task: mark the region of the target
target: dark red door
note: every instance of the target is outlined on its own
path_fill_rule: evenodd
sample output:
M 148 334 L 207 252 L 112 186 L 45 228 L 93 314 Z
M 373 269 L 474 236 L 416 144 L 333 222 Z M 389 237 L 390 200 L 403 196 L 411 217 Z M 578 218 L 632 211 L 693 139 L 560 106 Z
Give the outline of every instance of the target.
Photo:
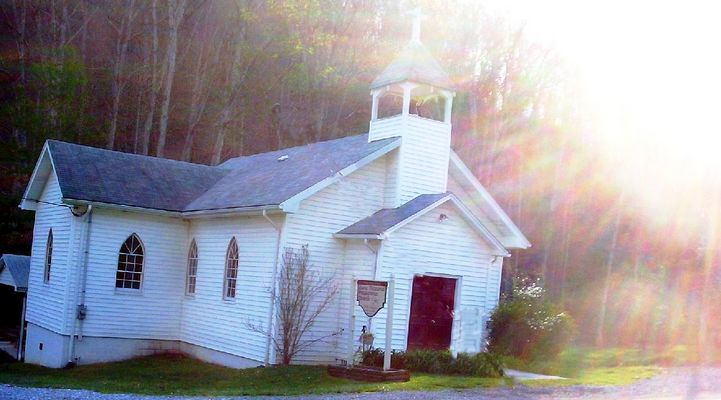
M 416 349 L 448 349 L 450 345 L 453 319 L 456 279 L 427 276 L 416 276 L 413 281 L 409 325 L 408 341 L 407 346 L 409 350 Z

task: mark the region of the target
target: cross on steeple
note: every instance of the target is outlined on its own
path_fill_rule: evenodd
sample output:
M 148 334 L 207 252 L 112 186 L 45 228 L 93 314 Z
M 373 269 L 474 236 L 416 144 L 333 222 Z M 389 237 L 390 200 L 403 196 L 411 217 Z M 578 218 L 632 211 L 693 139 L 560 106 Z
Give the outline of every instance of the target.
M 421 43 L 421 23 L 426 17 L 422 12 L 420 7 L 419 7 L 406 13 L 413 18 L 412 31 L 411 41 L 417 43 Z

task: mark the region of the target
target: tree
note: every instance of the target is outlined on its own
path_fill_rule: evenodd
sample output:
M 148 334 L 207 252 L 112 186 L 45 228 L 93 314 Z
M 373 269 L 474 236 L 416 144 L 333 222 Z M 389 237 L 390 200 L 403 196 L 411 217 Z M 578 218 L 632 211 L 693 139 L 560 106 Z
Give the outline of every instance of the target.
M 163 71 L 165 80 L 163 84 L 163 95 L 161 103 L 161 110 L 157 148 L 156 155 L 163 158 L 166 140 L 171 96 L 175 74 L 177 53 L 178 35 L 179 29 L 184 17 L 187 0 L 167 0 L 168 30 L 165 63 Z
M 339 334 L 339 332 L 332 332 L 316 338 L 307 338 L 306 335 L 313 326 L 318 316 L 328 308 L 338 289 L 333 276 L 324 278 L 309 263 L 309 255 L 308 246 L 304 245 L 298 250 L 291 248 L 286 248 L 282 259 L 283 263 L 280 273 L 276 298 L 277 317 L 279 325 L 279 332 L 273 338 L 277 353 L 281 358 L 283 365 L 288 365 L 298 353 L 312 345 L 329 337 Z
M 110 126 L 108 131 L 106 147 L 110 150 L 114 148 L 121 97 L 126 84 L 125 67 L 128 52 L 128 48 L 132 35 L 133 22 L 138 13 L 134 0 L 130 0 L 126 3 L 121 3 L 121 8 L 125 10 L 119 23 L 115 23 L 109 15 L 108 21 L 109 25 L 115 30 L 117 36 L 113 60 L 111 87 L 112 97 L 112 103 L 110 119 Z

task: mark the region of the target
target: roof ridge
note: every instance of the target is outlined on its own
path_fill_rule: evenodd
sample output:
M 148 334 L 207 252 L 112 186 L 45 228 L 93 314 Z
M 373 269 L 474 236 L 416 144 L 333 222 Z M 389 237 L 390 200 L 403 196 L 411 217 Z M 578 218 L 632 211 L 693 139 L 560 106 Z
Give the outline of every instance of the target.
M 325 143 L 342 140 L 346 140 L 350 138 L 362 136 L 366 136 L 369 134 L 367 132 L 365 133 L 352 135 L 336 138 L 307 143 L 305 144 L 274 150 L 258 153 L 240 156 L 234 157 L 227 159 L 217 166 L 221 166 L 232 160 L 244 159 L 257 156 L 266 155 L 271 153 L 287 151 L 311 146 L 320 144 Z
M 296 146 L 288 147 L 281 149 L 273 150 L 247 155 L 234 157 L 230 158 L 215 166 L 201 163 L 197 163 L 167 158 L 121 151 L 112 149 L 107 149 L 83 144 L 75 143 L 54 139 L 47 139 L 46 143 L 59 143 L 65 145 L 82 147 L 100 151 L 119 154 L 132 157 L 145 158 L 160 160 L 167 162 L 217 169 L 228 169 L 223 167 L 228 161 L 270 154 L 271 153 L 301 148 L 329 142 L 347 139 L 352 137 L 367 136 L 369 133 L 364 133 L 360 134 L 352 135 L 347 136 L 303 144 Z
M 182 164 L 210 168 L 215 169 L 219 166 L 214 166 L 201 163 L 197 163 L 179 160 L 168 158 L 140 154 L 108 149 L 88 145 L 69 142 L 53 139 L 47 139 L 46 142 L 49 143 L 59 143 L 65 145 L 73 146 L 82 147 L 95 150 L 104 152 L 120 154 L 126 156 L 141 158 L 161 160 L 161 161 L 166 162 Z

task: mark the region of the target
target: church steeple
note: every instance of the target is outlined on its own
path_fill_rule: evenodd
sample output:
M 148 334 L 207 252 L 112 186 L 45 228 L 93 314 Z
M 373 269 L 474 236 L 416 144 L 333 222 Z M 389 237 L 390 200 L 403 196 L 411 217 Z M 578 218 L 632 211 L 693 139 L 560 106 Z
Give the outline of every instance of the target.
M 394 171 L 388 172 L 396 175 L 391 203 L 386 206 L 398 206 L 420 194 L 445 192 L 446 188 L 451 134 L 451 113 L 454 94 L 452 80 L 423 44 L 421 40 L 421 25 L 424 15 L 417 9 L 407 13 L 413 17 L 410 39 L 396 58 L 374 80 L 370 86 L 372 101 L 368 142 L 394 137 L 402 137 L 402 144 L 392 163 Z
M 398 56 L 375 78 L 370 87 L 372 99 L 371 126 L 373 132 L 373 122 L 379 119 L 400 115 L 404 116 L 413 115 L 437 120 L 450 124 L 452 101 L 454 94 L 452 82 L 445 70 L 441 67 L 421 41 L 421 23 L 425 17 L 418 8 L 407 13 L 413 17 L 411 37 Z M 379 139 L 371 136 L 370 141 Z

